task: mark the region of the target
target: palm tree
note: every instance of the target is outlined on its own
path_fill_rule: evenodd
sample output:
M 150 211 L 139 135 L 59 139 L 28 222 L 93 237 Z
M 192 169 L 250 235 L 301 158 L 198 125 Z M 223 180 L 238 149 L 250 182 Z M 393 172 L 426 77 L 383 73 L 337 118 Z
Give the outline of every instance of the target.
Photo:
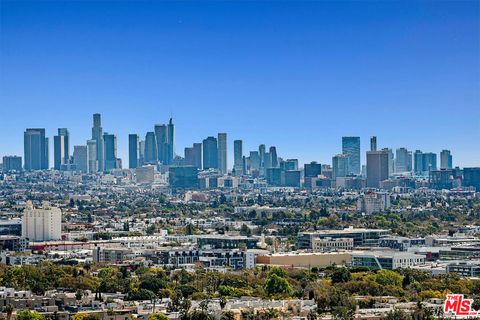
M 7 315 L 7 320 L 10 320 L 12 316 L 14 309 L 13 305 L 11 304 L 7 304 L 5 308 L 5 311 Z

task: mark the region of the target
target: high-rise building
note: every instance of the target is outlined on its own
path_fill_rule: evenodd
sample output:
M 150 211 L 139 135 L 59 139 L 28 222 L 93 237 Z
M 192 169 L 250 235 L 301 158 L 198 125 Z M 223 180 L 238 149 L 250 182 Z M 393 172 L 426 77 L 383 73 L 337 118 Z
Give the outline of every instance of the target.
M 283 175 L 283 181 L 282 181 L 284 186 L 291 187 L 299 188 L 301 185 L 301 174 L 300 170 L 285 170 L 287 171 L 282 171 Z
M 98 171 L 97 142 L 96 140 L 88 140 L 87 143 L 88 170 L 88 174 L 89 173 L 99 172 Z M 103 137 L 102 140 L 103 142 Z
M 108 172 L 112 170 L 113 169 L 117 168 L 117 140 L 116 135 L 105 132 L 103 136 L 104 144 L 104 156 L 105 160 L 104 171 Z
M 389 177 L 393 175 L 394 171 L 394 155 L 392 149 L 386 148 L 384 148 L 381 150 L 387 152 L 388 156 L 388 171 Z
M 218 133 L 218 167 L 223 175 L 227 173 L 227 134 L 225 133 Z
M 172 188 L 177 189 L 175 188 L 194 189 L 199 187 L 198 172 L 198 168 L 191 166 L 173 166 L 169 168 L 169 182 Z
M 184 159 L 185 165 L 190 166 L 196 167 L 197 169 L 201 169 L 202 167 L 202 144 L 200 143 L 194 143 L 192 147 L 186 147 L 185 150 L 185 157 Z
M 173 162 L 175 151 L 175 129 L 172 118 L 170 118 L 167 127 L 167 146 L 166 150 L 167 154 L 166 155 L 165 164 L 172 164 Z
M 272 167 L 275 168 L 279 166 L 278 161 L 277 153 L 276 148 L 275 146 L 271 146 L 269 150 L 269 152 L 271 156 L 272 163 Z
M 203 169 L 218 169 L 218 151 L 217 140 L 215 137 L 211 136 L 203 140 Z
M 17 171 L 17 172 L 22 171 L 22 157 L 18 156 L 4 156 L 3 159 L 3 169 L 2 169 L 4 172 Z
M 443 169 L 451 169 L 453 168 L 452 157 L 450 150 L 442 150 L 440 154 L 440 168 Z
M 24 137 L 24 158 L 25 164 L 24 166 L 25 170 L 41 170 L 49 168 L 49 157 L 48 138 L 45 137 L 45 128 L 30 128 L 25 130 Z
M 298 170 L 298 159 L 288 159 L 284 161 L 282 161 L 280 167 L 284 170 Z
M 157 153 L 156 159 L 154 160 L 157 160 L 162 163 L 165 164 L 165 160 L 167 156 L 167 140 L 168 130 L 167 125 L 163 124 L 162 125 L 158 124 L 160 125 L 155 125 L 154 130 L 154 135 L 156 143 L 156 145 L 155 149 Z M 148 152 L 146 148 L 146 153 L 149 153 L 152 149 L 149 142 L 146 141 L 146 147 L 148 146 L 150 150 Z M 149 158 L 148 162 L 146 159 L 147 164 L 149 162 L 153 163 L 152 159 L 149 154 Z
M 42 208 L 34 209 L 32 203 L 28 201 L 22 217 L 22 237 L 29 239 L 31 241 L 42 241 L 57 240 L 61 239 L 61 227 L 62 213 L 60 209 L 55 207 L 50 207 L 49 203 L 44 203 Z
M 304 164 L 304 186 L 307 188 L 312 188 L 312 179 L 318 177 L 321 173 L 321 171 L 322 165 L 316 162 L 312 162 L 309 164 Z
M 241 140 L 235 140 L 234 143 L 234 165 L 235 175 L 240 176 L 244 174 L 243 169 L 243 141 Z
M 101 171 L 100 172 L 104 171 L 104 147 L 103 134 L 103 130 L 101 126 L 101 116 L 98 112 L 93 115 L 92 139 L 96 141 L 96 155 L 97 159 L 96 164 L 97 171 Z
M 283 170 L 277 167 L 278 168 L 267 168 L 266 171 L 266 179 L 268 184 L 274 186 L 281 186 L 282 182 L 282 174 Z
M 367 151 L 367 168 L 366 186 L 373 188 L 379 188 L 381 181 L 387 180 L 389 176 L 388 173 L 388 169 L 389 165 L 388 161 L 389 159 L 388 152 L 384 151 Z
M 258 174 L 260 170 L 260 156 L 258 151 L 250 151 L 249 159 L 250 167 L 250 173 L 255 172 Z
M 139 165 L 137 166 L 143 166 L 145 162 L 145 140 L 140 140 L 139 143 Z
M 400 173 L 411 172 L 412 170 L 412 153 L 405 148 L 398 148 L 396 151 L 395 167 L 395 171 L 396 173 Z
M 132 169 L 139 167 L 140 151 L 140 143 L 139 145 L 140 140 L 138 134 L 129 134 L 129 168 Z
M 146 133 L 145 142 L 145 150 L 144 155 L 145 153 L 144 163 L 147 164 L 155 164 L 157 163 L 158 155 L 160 155 L 161 154 L 157 152 L 157 146 L 160 146 L 157 142 L 156 138 L 160 137 L 153 132 L 148 132 Z M 154 128 L 157 129 L 157 126 Z
M 265 156 L 266 148 L 265 144 L 260 144 L 259 147 L 260 166 L 262 168 L 264 168 L 264 160 Z
M 347 156 L 348 156 L 349 160 L 349 166 L 348 173 L 351 174 L 357 175 L 361 173 L 360 149 L 360 137 L 342 137 L 342 153 Z
M 437 155 L 434 153 L 428 152 L 430 153 L 424 153 L 420 150 L 416 150 L 414 154 L 414 171 L 416 175 L 422 175 L 426 176 L 429 172 L 433 170 L 437 170 Z
M 73 151 L 73 162 L 75 165 L 77 171 L 80 171 L 85 173 L 88 172 L 88 153 L 87 146 L 81 145 L 75 145 Z
M 377 151 L 377 138 L 376 136 L 372 136 L 370 139 L 370 151 Z
M 343 154 L 338 154 L 333 157 L 332 158 L 332 179 L 336 179 L 338 177 L 345 177 L 348 175 L 350 166 L 349 167 L 349 162 L 350 158 L 347 155 Z
M 464 168 L 463 171 L 463 178 L 462 185 L 468 187 L 475 187 L 476 191 L 480 191 L 480 167 L 473 167 L 469 168 Z
M 58 135 L 54 137 L 54 170 L 60 170 L 62 165 L 68 164 L 70 160 L 69 151 L 69 132 L 67 128 L 58 128 Z

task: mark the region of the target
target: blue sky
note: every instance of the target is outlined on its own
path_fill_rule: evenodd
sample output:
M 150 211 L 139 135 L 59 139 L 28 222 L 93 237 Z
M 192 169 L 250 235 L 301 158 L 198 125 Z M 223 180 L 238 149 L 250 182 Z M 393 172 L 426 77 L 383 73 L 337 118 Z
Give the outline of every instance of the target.
M 127 137 L 130 132 L 143 136 L 157 123 L 166 123 L 171 113 L 176 124 L 176 153 L 183 155 L 183 148 L 219 132 L 228 132 L 230 164 L 232 159 L 233 139 L 244 139 L 244 150 L 256 149 L 259 144 L 276 145 L 280 156 L 330 164 L 332 155 L 341 152 L 341 135 L 357 135 L 361 137 L 363 155 L 371 135 L 377 135 L 379 147 L 419 149 L 438 153 L 443 148 L 452 149 L 454 165 L 480 166 L 480 5 L 478 1 L 435 1 L 277 2 L 125 2 L 106 1 L 46 2 L 0 1 L 0 154 L 23 154 L 23 130 L 28 127 L 45 127 L 49 136 L 54 136 L 58 127 L 70 128 L 72 144 L 84 144 L 91 134 L 92 112 L 102 112 L 104 130 L 117 134 L 119 155 L 127 165 Z

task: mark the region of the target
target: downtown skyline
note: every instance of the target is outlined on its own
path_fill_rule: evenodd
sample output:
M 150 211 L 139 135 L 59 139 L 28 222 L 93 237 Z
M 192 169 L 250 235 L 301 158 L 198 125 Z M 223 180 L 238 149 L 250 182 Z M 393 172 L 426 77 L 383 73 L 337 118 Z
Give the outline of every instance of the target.
M 477 166 L 480 162 L 480 104 L 478 3 L 373 3 L 306 3 L 299 7 L 291 4 L 227 3 L 204 6 L 181 3 L 145 3 L 138 5 L 126 2 L 110 6 L 100 3 L 43 3 L 2 2 L 0 61 L 0 118 L 5 120 L 0 127 L 0 156 L 23 153 L 23 131 L 27 128 L 46 128 L 46 136 L 53 137 L 59 127 L 70 129 L 71 146 L 82 144 L 90 137 L 91 113 L 102 113 L 104 130 L 117 135 L 119 158 L 128 159 L 128 134 L 137 133 L 142 136 L 157 123 L 166 123 L 172 114 L 177 126 L 176 152 L 182 156 L 183 148 L 219 132 L 227 132 L 229 168 L 233 163 L 233 139 L 243 139 L 245 151 L 257 149 L 259 144 L 275 145 L 284 158 L 299 158 L 301 163 L 311 162 L 330 163 L 332 155 L 342 153 L 341 136 L 361 136 L 361 162 L 365 163 L 365 152 L 369 147 L 369 136 L 377 135 L 379 147 L 418 149 L 439 153 L 443 149 L 451 149 L 457 166 Z M 102 12 L 109 9 L 109 27 L 104 26 Z

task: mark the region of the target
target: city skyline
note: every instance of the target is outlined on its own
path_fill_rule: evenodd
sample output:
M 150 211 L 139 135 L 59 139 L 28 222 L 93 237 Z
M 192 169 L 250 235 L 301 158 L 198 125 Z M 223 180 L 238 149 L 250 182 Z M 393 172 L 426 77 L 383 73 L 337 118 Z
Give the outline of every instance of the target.
M 136 133 L 142 136 L 157 123 L 166 123 L 172 115 L 177 125 L 176 152 L 183 156 L 183 148 L 223 131 L 228 134 L 228 166 L 233 166 L 233 140 L 242 139 L 244 151 L 256 150 L 260 144 L 275 145 L 284 158 L 298 158 L 302 164 L 314 161 L 330 164 L 332 156 L 342 152 L 341 136 L 361 136 L 361 163 L 365 164 L 365 152 L 369 147 L 369 136 L 379 136 L 378 147 L 417 149 L 438 154 L 443 149 L 452 150 L 455 166 L 477 166 L 480 162 L 480 123 L 478 3 L 304 3 L 299 6 L 288 3 L 225 3 L 203 6 L 191 3 L 114 3 L 42 3 L 2 2 L 1 36 L 0 118 L 7 119 L 0 128 L 0 155 L 23 155 L 22 135 L 25 128 L 45 128 L 50 141 L 50 158 L 53 163 L 53 137 L 59 128 L 69 128 L 72 147 L 90 139 L 91 113 L 102 113 L 104 131 L 118 135 L 119 158 L 128 159 L 128 134 Z M 102 12 L 109 11 L 109 26 L 104 26 Z

